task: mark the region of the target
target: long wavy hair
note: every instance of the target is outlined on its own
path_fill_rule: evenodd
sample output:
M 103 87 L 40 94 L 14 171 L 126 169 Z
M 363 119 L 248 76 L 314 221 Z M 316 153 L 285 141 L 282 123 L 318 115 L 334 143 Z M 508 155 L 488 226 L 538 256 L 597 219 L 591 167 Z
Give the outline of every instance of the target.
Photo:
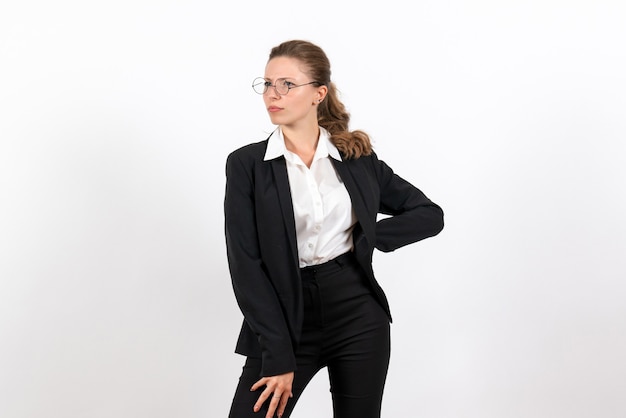
M 347 159 L 370 155 L 372 151 L 372 145 L 368 134 L 361 130 L 349 131 L 350 115 L 338 97 L 338 91 L 335 85 L 331 80 L 331 74 L 330 63 L 324 51 L 316 45 L 310 42 L 302 40 L 289 40 L 271 49 L 269 60 L 278 57 L 287 57 L 297 59 L 303 63 L 307 74 L 313 79 L 328 87 L 328 92 L 325 98 L 318 106 L 317 114 L 318 124 L 327 130 L 330 135 L 330 140 Z

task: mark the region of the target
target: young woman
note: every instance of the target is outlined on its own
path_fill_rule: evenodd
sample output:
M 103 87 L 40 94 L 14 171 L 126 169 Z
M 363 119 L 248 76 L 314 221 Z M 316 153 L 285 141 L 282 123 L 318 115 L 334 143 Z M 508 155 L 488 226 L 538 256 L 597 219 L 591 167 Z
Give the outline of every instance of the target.
M 226 162 L 225 226 L 228 261 L 235 295 L 244 319 L 235 351 L 247 357 L 231 407 L 230 418 L 289 416 L 298 398 L 311 378 L 323 367 L 328 369 L 335 418 L 358 418 L 379 417 L 390 352 L 389 327 L 391 317 L 387 300 L 373 273 L 372 258 L 374 248 L 386 252 L 437 234 L 443 229 L 443 211 L 417 188 L 394 173 L 373 151 L 368 135 L 361 131 L 348 131 L 349 115 L 340 101 L 331 78 L 330 63 L 322 49 L 307 41 L 294 40 L 282 43 L 271 50 L 264 75 L 253 82 L 253 89 L 262 96 L 271 121 L 277 128 L 266 140 L 245 146 L 231 153 Z M 377 222 L 377 213 L 391 215 Z

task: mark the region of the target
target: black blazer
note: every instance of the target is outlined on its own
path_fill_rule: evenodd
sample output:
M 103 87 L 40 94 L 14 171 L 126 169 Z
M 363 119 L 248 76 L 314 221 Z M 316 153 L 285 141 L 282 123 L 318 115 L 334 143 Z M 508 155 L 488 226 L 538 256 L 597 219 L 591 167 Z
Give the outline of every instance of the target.
M 294 217 L 285 157 L 263 162 L 268 140 L 245 146 L 231 153 L 226 161 L 225 228 L 227 255 L 236 300 L 244 316 L 244 320 L 235 351 L 243 355 L 262 358 L 262 376 L 270 376 L 296 370 L 295 353 L 298 344 L 303 318 L 303 306 Z M 358 222 L 353 231 L 354 253 L 365 272 L 376 297 L 391 319 L 387 298 L 374 277 L 372 262 L 374 248 L 387 252 L 439 233 L 443 227 L 443 211 L 417 188 L 395 174 L 389 166 L 372 154 L 358 159 L 346 159 L 342 162 L 331 159 L 350 196 Z M 377 221 L 377 213 L 392 215 Z

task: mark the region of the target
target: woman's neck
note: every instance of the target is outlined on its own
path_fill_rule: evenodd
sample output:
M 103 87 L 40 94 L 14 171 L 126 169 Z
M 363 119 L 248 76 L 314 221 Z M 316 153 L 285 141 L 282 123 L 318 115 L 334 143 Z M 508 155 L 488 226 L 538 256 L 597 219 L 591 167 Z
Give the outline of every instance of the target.
M 301 127 L 296 129 L 285 126 L 281 126 L 286 148 L 300 157 L 307 167 L 310 167 L 313 160 L 319 139 L 319 128 L 317 124 L 314 126 Z

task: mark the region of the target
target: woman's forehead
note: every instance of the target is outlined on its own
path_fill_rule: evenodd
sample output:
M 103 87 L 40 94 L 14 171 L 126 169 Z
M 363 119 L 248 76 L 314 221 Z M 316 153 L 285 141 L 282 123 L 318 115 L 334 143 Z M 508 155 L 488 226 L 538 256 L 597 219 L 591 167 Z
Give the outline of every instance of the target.
M 297 59 L 289 57 L 276 57 L 267 62 L 265 70 L 265 78 L 269 79 L 286 78 L 297 78 L 306 75 L 303 63 Z

